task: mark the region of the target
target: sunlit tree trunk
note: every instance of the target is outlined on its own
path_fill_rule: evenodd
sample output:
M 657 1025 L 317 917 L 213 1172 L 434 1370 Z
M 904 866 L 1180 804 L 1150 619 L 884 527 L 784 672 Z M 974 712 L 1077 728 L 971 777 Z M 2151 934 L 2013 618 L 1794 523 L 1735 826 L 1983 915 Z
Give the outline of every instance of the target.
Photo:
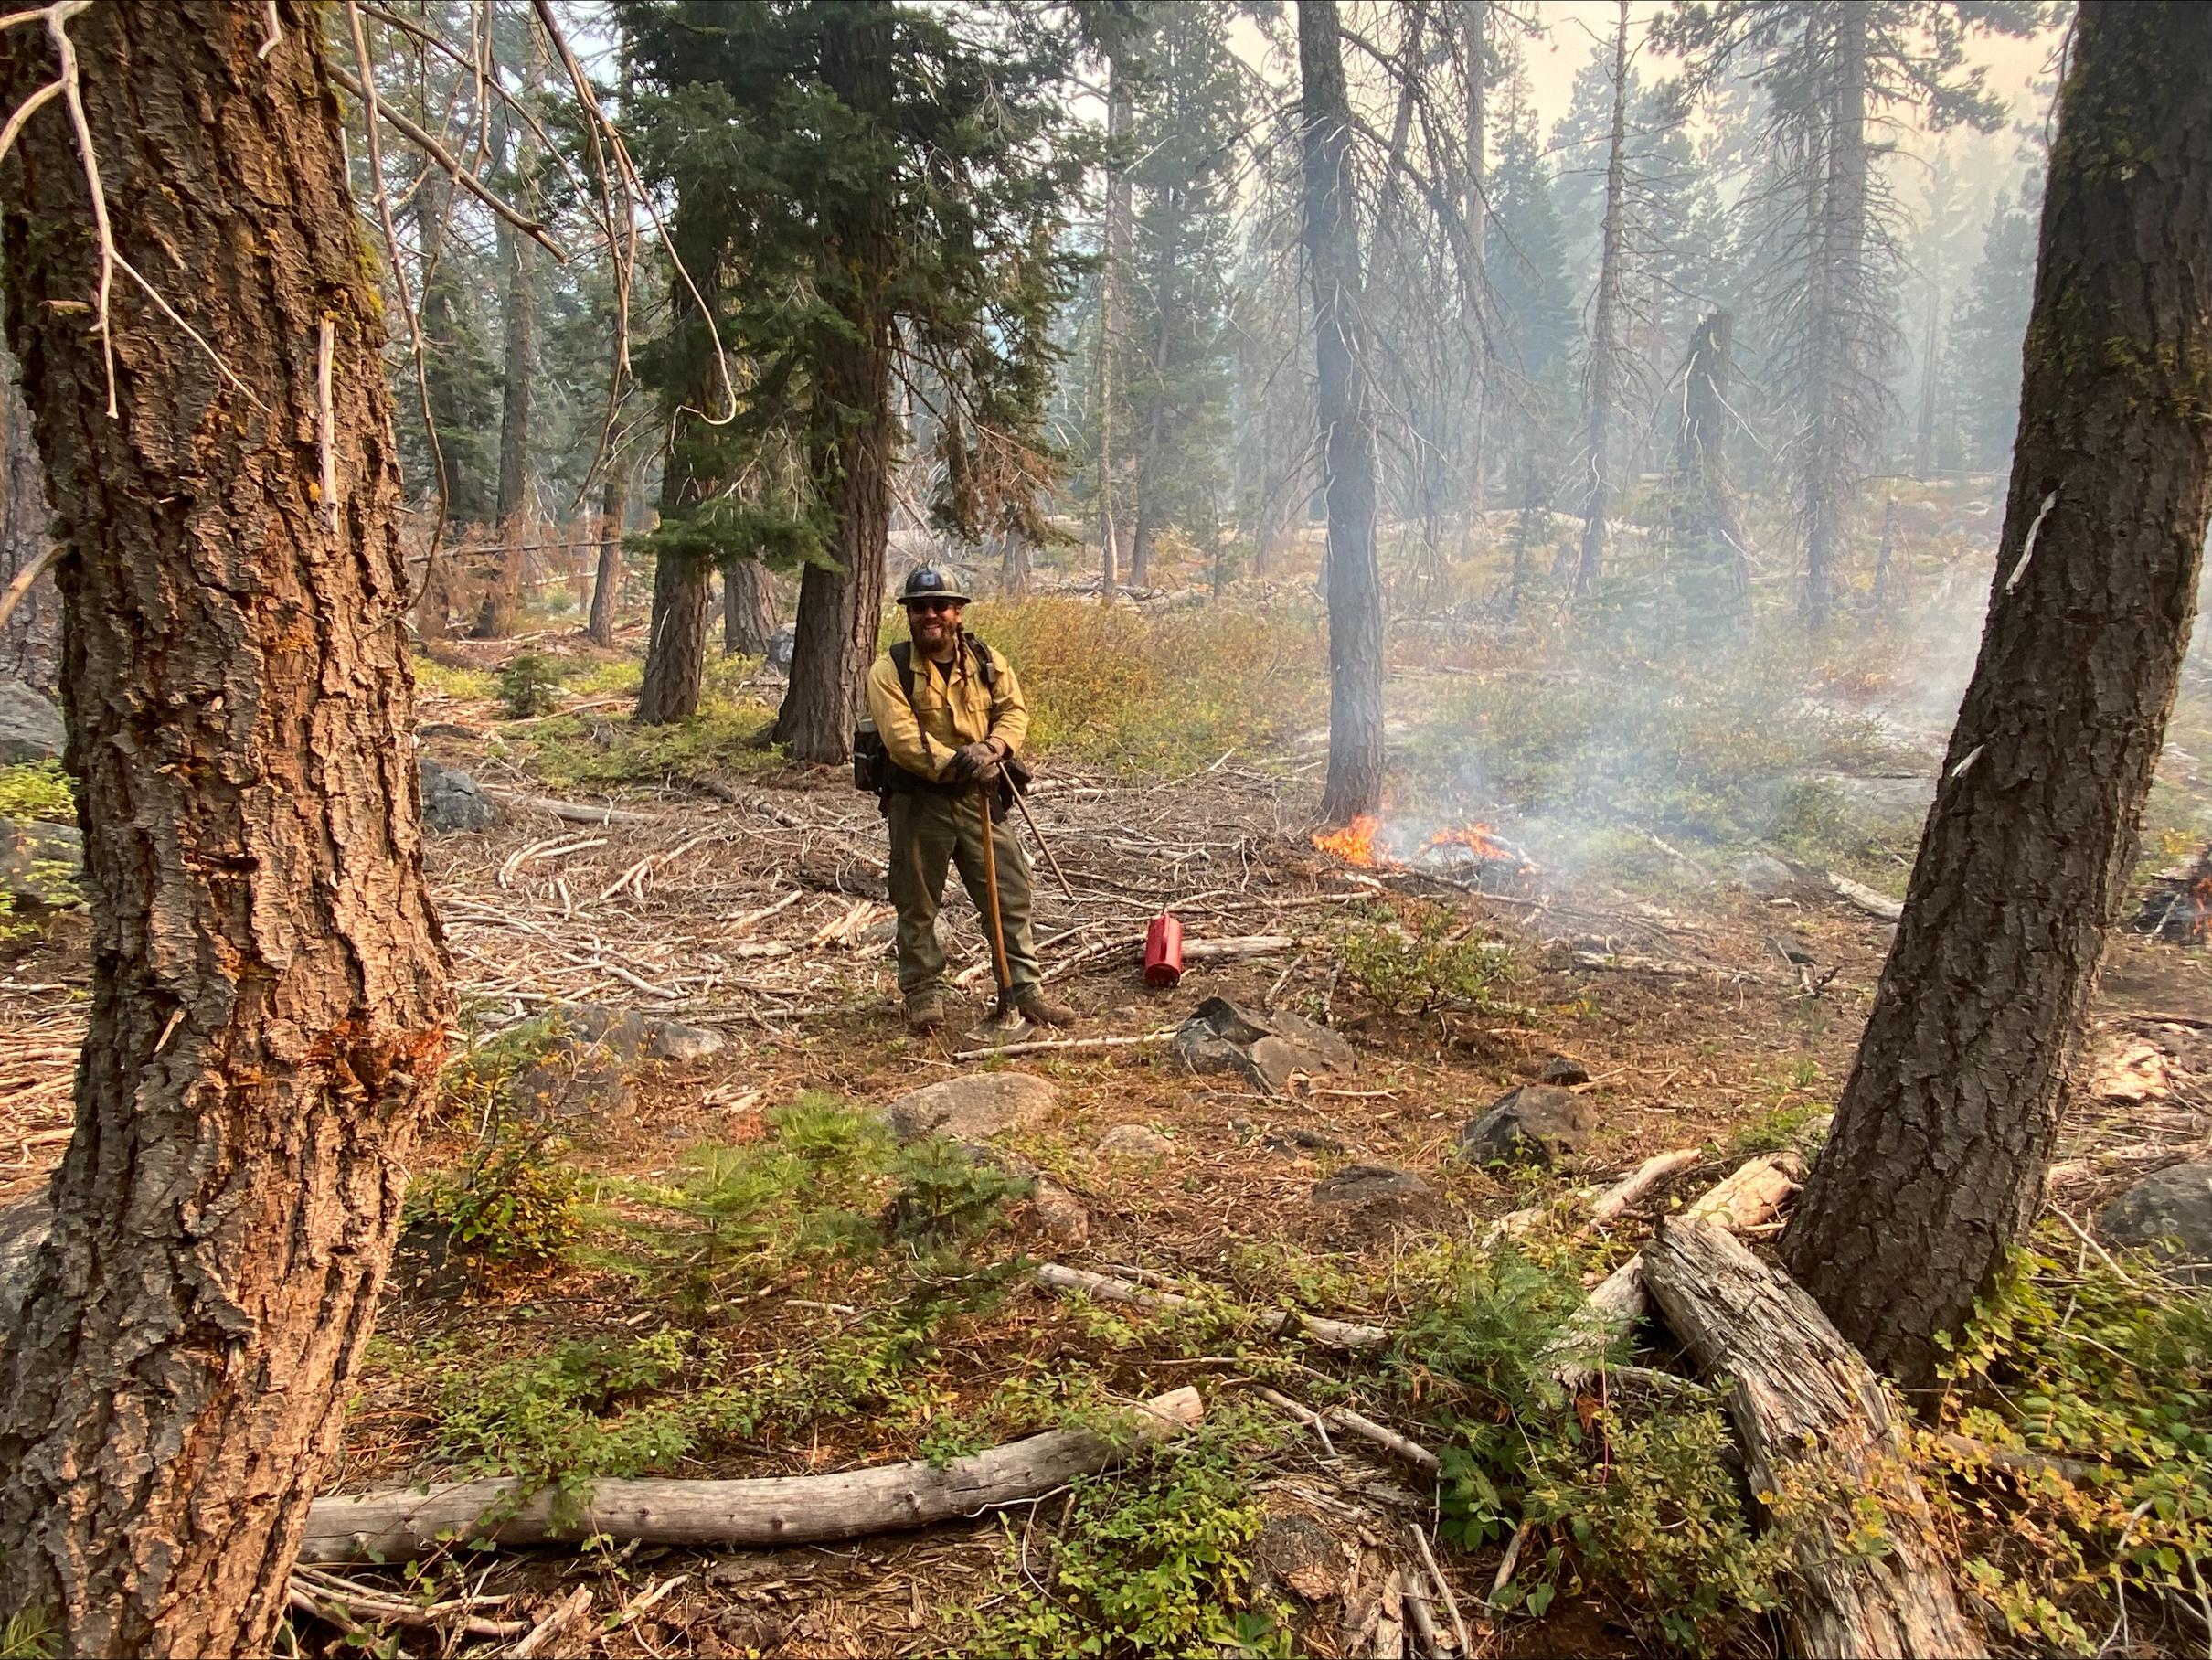
M 2212 492 L 2212 7 L 2089 0 L 2080 8 L 2046 198 L 2014 467 L 1980 657 L 1962 706 L 1889 958 L 1831 1133 L 1781 1247 L 1792 1272 L 1871 1361 L 1909 1385 L 1928 1384 L 1940 1357 L 1935 1334 L 1954 1332 L 2039 1205 L 2049 1155 L 2075 1073 L 2105 945 L 2138 848 L 2140 820 L 2190 633 Z
M 1126 399 L 1121 382 L 1124 365 L 1127 303 L 1123 293 L 1133 230 L 1132 183 L 1126 167 L 1117 154 L 1108 185 L 1103 231 L 1100 326 L 1099 494 L 1101 520 L 1101 601 L 1111 605 L 1121 582 L 1121 545 L 1123 535 L 1118 456 L 1114 441 L 1118 396 Z M 1117 53 L 1109 59 L 1108 135 L 1117 141 L 1125 139 L 1133 122 L 1134 90 Z
M 620 457 L 610 460 L 602 486 L 601 525 L 597 561 L 589 615 L 588 635 L 596 644 L 611 646 L 614 636 L 614 618 L 623 571 L 622 527 L 627 516 L 631 467 Z
M 755 558 L 736 555 L 722 566 L 725 654 L 764 655 L 777 627 L 773 588 L 768 569 Z
M 69 18 L 117 245 L 251 392 L 225 378 L 202 347 L 121 279 L 114 291 L 113 388 L 87 312 L 98 270 L 84 173 L 58 107 L 30 121 L 1 176 L 8 319 L 62 531 L 66 709 L 92 916 L 90 988 L 70 1144 L 48 1188 L 52 1217 L 0 1358 L 0 1612 L 43 1611 L 69 1655 L 207 1655 L 269 1653 L 305 1511 L 335 1453 L 399 1218 L 415 1127 L 437 1077 L 450 1013 L 441 931 L 425 892 L 403 612 L 408 603 L 379 300 L 348 187 L 318 7 L 277 0 L 278 45 L 263 59 L 264 7 L 212 0 L 94 5 Z M 56 72 L 48 33 L 35 24 L 0 33 L 0 103 L 12 110 Z M 318 336 L 331 326 L 334 503 L 320 500 Z
M 1385 761 L 1381 599 L 1376 545 L 1376 493 L 1373 416 L 1360 314 L 1360 256 L 1349 154 L 1351 122 L 1335 0 L 1305 0 L 1298 11 L 1303 116 L 1303 231 L 1314 296 L 1318 406 L 1328 515 L 1326 587 L 1330 628 L 1331 707 L 1329 767 L 1319 814 L 1324 823 L 1340 825 L 1379 809 Z

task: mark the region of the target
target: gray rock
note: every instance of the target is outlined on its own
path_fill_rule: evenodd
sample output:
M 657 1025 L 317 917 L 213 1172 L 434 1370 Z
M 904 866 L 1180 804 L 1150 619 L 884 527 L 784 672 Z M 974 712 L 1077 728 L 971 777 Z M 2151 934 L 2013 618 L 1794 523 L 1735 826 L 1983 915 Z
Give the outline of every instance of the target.
M 1781 861 L 1764 854 L 1751 854 L 1739 860 L 1732 873 L 1733 884 L 1760 899 L 1783 897 L 1795 891 L 1799 885 L 1795 877 Z
M 1538 1081 L 1542 1084 L 1563 1087 L 1590 1082 L 1590 1076 L 1583 1063 L 1569 1057 L 1556 1055 L 1548 1059 L 1539 1073 Z
M 1594 1113 L 1585 1098 L 1552 1085 L 1532 1084 L 1511 1090 L 1465 1127 L 1460 1140 L 1460 1156 L 1479 1165 L 1515 1164 L 1549 1165 L 1557 1158 L 1582 1151 L 1594 1126 Z
M 1356 1053 L 1337 1033 L 1293 1015 L 1251 1015 L 1225 998 L 1212 997 L 1200 1004 L 1175 1034 L 1174 1052 L 1193 1073 L 1234 1075 L 1269 1094 L 1289 1094 L 1298 1077 L 1348 1075 L 1356 1069 Z
M 1098 1153 L 1108 1157 L 1145 1160 L 1165 1157 L 1175 1151 L 1174 1144 L 1164 1136 L 1143 1125 L 1131 1123 L 1113 1126 L 1101 1136 L 1097 1144 Z
M 497 822 L 500 814 L 498 806 L 467 773 L 445 767 L 430 756 L 419 756 L 425 828 L 434 834 L 485 830 Z
M 1387 1199 L 1422 1196 L 1431 1191 L 1430 1184 L 1418 1175 L 1382 1165 L 1358 1164 L 1341 1168 L 1315 1184 L 1312 1197 L 1316 1203 L 1348 1206 L 1361 1206 Z
M 2177 1277 L 2198 1285 L 2212 1284 L 2212 1160 L 2173 1165 L 2151 1175 L 2104 1207 L 2096 1218 L 2099 1230 L 2116 1243 L 2154 1248 L 2173 1264 Z
M 1307 1153 L 1339 1153 L 1345 1150 L 1341 1140 L 1321 1132 L 1301 1126 L 1290 1126 L 1279 1129 L 1266 1136 L 1262 1144 L 1271 1150 L 1293 1156 Z
M 720 1033 L 669 1019 L 590 1003 L 561 1006 L 555 1011 L 577 1037 L 629 1060 L 689 1061 L 715 1055 L 726 1048 L 726 1040 Z
M 67 738 L 60 711 L 52 702 L 19 680 L 0 680 L 0 763 L 15 764 L 60 756 Z
M 765 652 L 764 667 L 781 674 L 788 674 L 795 651 L 795 626 L 787 624 L 778 630 L 770 639 Z
M 1040 1123 L 1059 1104 L 1058 1088 L 1039 1077 L 1015 1071 L 992 1071 L 947 1079 L 906 1094 L 890 1103 L 883 1114 L 894 1134 L 902 1144 L 937 1133 L 960 1143 L 981 1143 L 995 1133 Z
M 0 819 L 0 890 L 50 907 L 78 903 L 83 897 L 75 885 L 82 871 L 82 840 L 76 826 L 39 821 Z
M 418 738 L 442 737 L 468 740 L 473 740 L 482 736 L 477 730 L 457 723 L 446 721 L 431 721 L 417 727 Z
M 604 1120 L 628 1112 L 634 1107 L 635 1092 L 620 1057 L 601 1048 L 558 1046 L 517 1073 L 509 1088 L 509 1099 L 519 1114 L 542 1120 Z

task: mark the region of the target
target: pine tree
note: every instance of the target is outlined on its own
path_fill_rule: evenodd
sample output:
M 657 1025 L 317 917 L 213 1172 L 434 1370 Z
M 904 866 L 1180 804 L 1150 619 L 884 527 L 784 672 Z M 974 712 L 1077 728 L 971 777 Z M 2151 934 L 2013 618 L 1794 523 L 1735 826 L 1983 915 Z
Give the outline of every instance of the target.
M 700 0 L 654 0 L 622 12 L 642 104 L 642 149 L 657 179 L 674 189 L 702 270 L 717 274 L 718 329 L 742 365 L 743 394 L 734 420 L 707 435 L 721 456 L 696 475 L 712 488 L 689 505 L 691 543 L 661 559 L 760 552 L 763 533 L 779 556 L 805 556 L 791 682 L 775 732 L 799 761 L 844 761 L 879 624 L 893 470 L 905 438 L 889 392 L 895 361 L 942 389 L 932 424 L 939 452 L 933 510 L 941 527 L 968 539 L 992 527 L 1041 535 L 1033 498 L 1055 464 L 1041 434 L 1052 357 L 1048 329 L 1072 265 L 1059 238 L 1084 156 L 1063 135 L 1058 90 L 1072 48 L 1066 31 L 999 16 L 867 0 L 809 0 L 734 7 Z M 786 450 L 798 460 L 757 503 L 738 499 L 740 483 Z M 663 368 L 664 397 L 682 384 Z
M 2030 175 L 2018 198 L 2001 190 L 1993 205 L 1984 237 L 1983 252 L 1969 287 L 1953 307 L 1944 377 L 1953 400 L 1966 465 L 1980 471 L 2002 471 L 2008 463 L 2017 421 L 2021 353 L 2032 298 L 2041 177 Z

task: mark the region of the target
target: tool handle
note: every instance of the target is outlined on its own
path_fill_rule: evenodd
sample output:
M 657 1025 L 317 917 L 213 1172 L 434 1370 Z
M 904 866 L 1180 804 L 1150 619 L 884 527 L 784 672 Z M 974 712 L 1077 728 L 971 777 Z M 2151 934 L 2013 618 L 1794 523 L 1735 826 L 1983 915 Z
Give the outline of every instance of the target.
M 1010 972 L 1006 956 L 998 886 L 992 810 L 993 787 L 987 784 L 978 786 L 976 797 L 982 820 L 984 864 L 986 881 L 987 917 L 1001 1008 L 1005 1006 L 1010 989 Z

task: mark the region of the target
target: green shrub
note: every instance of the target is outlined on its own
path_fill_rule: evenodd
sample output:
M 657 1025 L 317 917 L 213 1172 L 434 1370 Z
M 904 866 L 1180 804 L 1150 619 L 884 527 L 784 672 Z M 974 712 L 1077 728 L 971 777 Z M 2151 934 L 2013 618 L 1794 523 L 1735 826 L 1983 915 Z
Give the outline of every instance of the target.
M 1046 1567 L 1027 1570 L 992 1608 L 976 1612 L 976 1653 L 1036 1660 L 1062 1655 L 1288 1654 L 1288 1638 L 1271 1612 L 1249 1607 L 1250 1565 L 1245 1555 L 1265 1520 L 1242 1455 L 1219 1431 L 1209 1431 L 1164 1450 L 1149 1470 L 1077 1479 L 1071 1513 Z M 1008 1523 L 1008 1552 L 1029 1554 Z
M 1467 930 L 1449 910 L 1440 907 L 1420 910 L 1409 923 L 1376 923 L 1355 928 L 1341 936 L 1336 945 L 1348 979 L 1381 1007 L 1391 1012 L 1431 1013 L 1445 1008 L 1490 1008 L 1490 987 L 1511 974 L 1508 948 L 1498 942 L 1463 936 Z
M 2212 1295 L 2173 1285 L 2149 1262 L 2124 1265 L 2099 1258 L 2070 1233 L 2047 1220 L 2015 1258 L 1950 1348 L 1939 1425 L 1994 1447 L 2085 1461 L 2092 1474 L 2079 1483 L 2053 1474 L 2003 1482 L 2002 1526 L 1982 1526 L 1967 1566 L 1969 1579 L 2024 1641 L 2056 1645 L 2091 1644 L 2112 1615 L 2109 1600 L 2116 1580 L 2151 1599 L 2177 1597 L 2197 1604 L 2212 1552 Z M 1956 1526 L 1996 1518 L 1987 1474 L 1946 1452 L 1956 1472 L 1948 1498 Z
M 70 824 L 76 823 L 76 803 L 73 783 L 59 760 L 52 758 L 0 767 L 0 817 Z
M 418 1212 L 450 1227 L 454 1246 L 469 1255 L 499 1264 L 538 1264 L 558 1258 L 580 1234 L 583 1180 L 564 1159 L 567 1144 L 540 1126 L 502 1124 L 457 1177 L 431 1179 L 418 1202 Z

